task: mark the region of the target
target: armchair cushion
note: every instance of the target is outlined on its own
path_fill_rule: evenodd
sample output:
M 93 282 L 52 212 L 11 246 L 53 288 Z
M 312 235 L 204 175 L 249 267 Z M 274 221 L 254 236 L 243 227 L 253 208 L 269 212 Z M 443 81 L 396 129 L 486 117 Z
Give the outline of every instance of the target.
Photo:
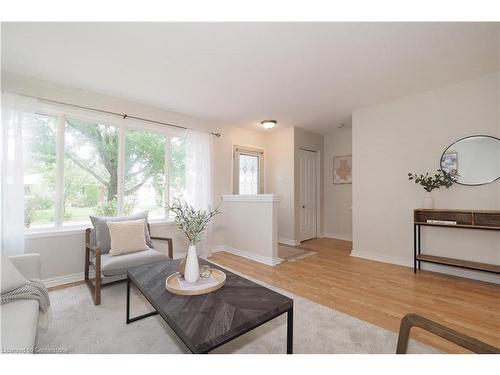
M 111 241 L 111 248 L 108 254 L 112 256 L 122 255 L 128 253 L 147 250 L 148 248 L 145 239 L 144 232 L 144 228 L 146 224 L 145 219 L 138 220 L 124 221 L 115 222 L 109 221 L 108 225 Z
M 106 254 L 101 255 L 101 271 L 104 276 L 113 276 L 126 274 L 127 270 L 133 267 L 151 263 L 161 261 L 169 260 L 169 258 L 156 250 L 150 248 L 146 250 L 117 256 L 113 256 Z
M 94 233 L 91 233 L 91 243 L 96 246 L 100 249 L 102 254 L 108 253 L 111 247 L 111 240 L 109 230 L 107 223 L 109 221 L 115 222 L 122 221 L 137 220 L 144 219 L 147 224 L 148 212 L 146 211 L 127 216 L 109 217 L 90 216 L 90 219 L 94 227 Z M 149 232 L 146 225 L 145 226 L 144 230 L 145 234 L 145 238 L 147 246 L 151 248 L 153 247 L 150 236 Z M 94 235 L 95 237 L 95 244 L 94 241 Z

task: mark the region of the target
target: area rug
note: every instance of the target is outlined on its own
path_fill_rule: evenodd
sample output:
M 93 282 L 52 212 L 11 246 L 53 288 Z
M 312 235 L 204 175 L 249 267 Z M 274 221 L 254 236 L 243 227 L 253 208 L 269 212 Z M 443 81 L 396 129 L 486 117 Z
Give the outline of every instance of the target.
M 188 349 L 162 319 L 159 314 L 125 325 L 126 285 L 123 281 L 102 288 L 102 305 L 95 306 L 86 285 L 80 285 L 50 292 L 52 308 L 52 318 L 46 329 L 38 329 L 36 341 L 36 345 L 42 352 L 79 353 L 189 353 Z M 258 282 L 260 284 L 288 296 L 294 300 L 294 353 L 396 353 L 397 334 L 316 303 L 289 292 Z M 274 353 L 281 354 L 286 353 L 286 314 L 285 314 L 218 348 L 210 353 Z M 131 315 L 134 316 L 151 311 L 151 305 L 133 288 L 131 292 Z M 410 340 L 409 353 L 438 353 L 435 349 Z
M 278 257 L 286 261 L 295 261 L 306 257 L 311 255 L 318 254 L 314 251 L 312 251 L 304 249 L 297 247 L 290 246 L 279 243 L 278 246 Z

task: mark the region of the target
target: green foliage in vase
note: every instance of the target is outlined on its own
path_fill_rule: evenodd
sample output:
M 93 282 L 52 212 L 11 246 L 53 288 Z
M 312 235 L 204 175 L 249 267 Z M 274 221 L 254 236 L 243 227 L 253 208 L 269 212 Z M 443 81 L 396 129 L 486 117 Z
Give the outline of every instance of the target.
M 442 187 L 450 188 L 457 180 L 457 175 L 452 175 L 441 170 L 437 170 L 437 172 L 433 176 L 428 173 L 418 175 L 414 173 L 408 173 L 408 179 L 414 182 L 423 186 L 425 191 L 430 192 L 435 189 Z
M 208 224 L 213 218 L 215 216 L 220 213 L 219 207 L 212 211 L 208 212 L 205 210 L 195 210 L 193 207 L 177 198 L 174 198 L 172 204 L 168 205 L 168 209 L 174 213 L 176 226 L 187 238 L 191 246 L 194 245 L 202 240 L 202 234 L 206 229 Z

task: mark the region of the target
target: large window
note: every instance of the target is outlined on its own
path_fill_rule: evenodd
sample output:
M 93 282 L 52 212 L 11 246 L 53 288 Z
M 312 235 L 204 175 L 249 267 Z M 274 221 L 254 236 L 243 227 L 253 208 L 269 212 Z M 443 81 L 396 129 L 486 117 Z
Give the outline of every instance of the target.
M 263 151 L 261 150 L 239 146 L 235 146 L 233 152 L 233 188 L 234 194 L 259 194 L 263 193 Z
M 22 131 L 23 147 L 25 150 L 23 162 L 24 166 L 24 178 L 25 206 L 24 219 L 26 227 L 46 227 L 53 226 L 55 222 L 56 208 L 56 154 L 57 124 L 57 117 L 41 115 L 36 115 L 32 124 L 24 124 Z
M 185 193 L 185 184 L 186 176 L 185 172 L 186 168 L 186 150 L 185 139 L 181 137 L 171 137 L 170 142 L 171 163 L 169 172 L 169 203 L 172 204 L 172 200 L 177 197 L 183 196 Z
M 64 215 L 63 220 L 65 224 L 76 223 L 83 223 L 87 221 L 89 216 L 94 214 L 112 216 L 117 214 L 118 174 L 118 143 L 119 133 L 117 128 L 96 123 L 80 121 L 75 119 L 67 118 L 65 122 L 64 143 Z
M 125 177 L 124 200 L 124 213 L 129 213 L 147 210 L 151 218 L 159 218 L 164 217 L 165 211 L 165 193 L 166 185 L 165 162 L 166 138 L 158 134 L 142 131 L 127 131 L 125 145 Z
M 88 224 L 90 215 L 103 215 L 110 216 L 147 210 L 151 219 L 164 219 L 167 214 L 166 203 L 171 201 L 174 196 L 183 196 L 185 189 L 185 139 L 160 128 L 152 130 L 96 121 L 84 120 L 63 114 L 51 115 L 45 114 L 36 114 L 34 124 L 29 128 L 23 129 L 23 138 L 26 155 L 24 162 L 25 202 L 25 228 L 57 227 Z

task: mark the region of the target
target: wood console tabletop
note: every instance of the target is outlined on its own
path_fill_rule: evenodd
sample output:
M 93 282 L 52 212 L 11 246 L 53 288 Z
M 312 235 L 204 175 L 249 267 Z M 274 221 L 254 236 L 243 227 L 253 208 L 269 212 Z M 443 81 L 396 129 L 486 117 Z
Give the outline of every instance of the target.
M 428 253 L 424 254 L 421 253 L 421 226 L 426 226 L 482 230 L 500 230 L 500 211 L 486 210 L 454 210 L 432 209 L 414 209 L 414 273 L 420 268 L 420 262 L 427 262 L 476 270 L 493 273 L 500 274 L 500 265 L 482 263 L 459 259 L 436 256 Z M 437 221 L 446 221 L 455 222 L 457 224 L 428 222 L 428 220 Z

